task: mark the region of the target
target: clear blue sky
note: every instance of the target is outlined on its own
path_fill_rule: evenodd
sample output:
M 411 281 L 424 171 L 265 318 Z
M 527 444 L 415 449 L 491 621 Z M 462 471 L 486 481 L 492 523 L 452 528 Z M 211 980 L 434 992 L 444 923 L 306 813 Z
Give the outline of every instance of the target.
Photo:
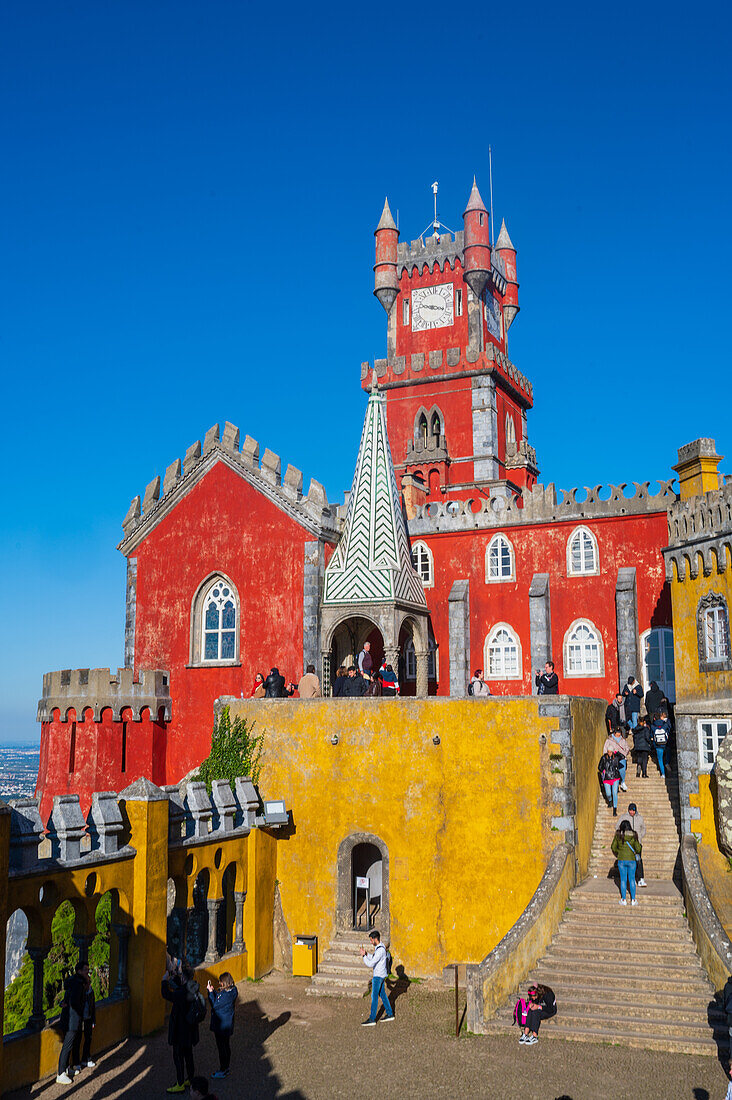
M 495 216 L 505 217 L 518 253 L 521 312 L 511 332 L 511 358 L 534 382 L 535 408 L 528 425 L 544 479 L 566 486 L 670 477 L 677 446 L 700 435 L 715 436 L 721 453 L 730 453 L 730 25 L 730 4 L 646 3 L 622 7 L 534 3 L 457 8 L 431 3 L 378 6 L 255 4 L 225 0 L 5 0 L 0 17 L 0 252 L 0 353 L 5 381 L 0 741 L 36 738 L 35 709 L 44 670 L 122 663 L 125 563 L 115 548 L 130 499 L 216 421 L 230 420 L 325 485 L 332 499 L 350 485 L 364 408 L 359 385 L 359 362 L 385 354 L 385 314 L 372 296 L 373 232 L 387 192 L 406 240 L 417 236 L 431 218 L 431 180 L 440 180 L 440 218 L 458 229 L 474 172 L 488 199 L 488 144 L 493 145 Z

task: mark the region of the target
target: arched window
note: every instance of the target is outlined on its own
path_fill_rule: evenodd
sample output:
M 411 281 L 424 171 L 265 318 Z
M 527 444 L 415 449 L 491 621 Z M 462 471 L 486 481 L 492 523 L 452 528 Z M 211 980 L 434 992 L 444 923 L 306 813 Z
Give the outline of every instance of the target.
M 508 413 L 506 413 L 505 431 L 506 441 L 507 444 L 514 443 L 516 442 L 516 436 L 515 423 L 513 417 Z
M 432 553 L 426 545 L 422 542 L 416 542 L 412 547 L 411 551 L 413 564 L 415 569 L 423 583 L 424 587 L 432 587 L 434 584 L 434 569 Z
M 413 641 L 410 637 L 404 645 L 405 671 L 405 676 L 408 681 L 415 681 L 417 676 L 417 670 L 416 653 Z M 430 636 L 429 641 L 428 670 L 428 680 L 437 680 L 437 648 L 434 639 Z
M 567 570 L 569 575 L 595 575 L 599 573 L 599 556 L 596 538 L 587 527 L 579 527 L 571 535 L 567 544 Z
M 499 680 L 520 680 L 522 676 L 522 658 L 520 641 L 510 626 L 504 623 L 499 623 L 494 626 L 486 639 L 484 650 L 484 674 L 486 679 Z
M 419 417 L 417 434 L 418 442 L 425 448 L 427 444 L 428 434 L 428 425 L 426 416 L 424 413 Z
M 699 602 L 697 613 L 697 628 L 700 671 L 705 672 L 728 670 L 732 667 L 730 659 L 730 636 L 728 606 L 724 596 L 710 591 Z
M 504 535 L 498 534 L 493 537 L 486 550 L 486 582 L 491 582 L 515 580 L 515 559 L 512 545 Z
M 604 650 L 600 633 L 593 623 L 585 619 L 575 621 L 566 633 L 564 641 L 564 675 L 569 677 L 602 676 L 604 672 Z
M 228 664 L 237 662 L 239 658 L 239 600 L 235 587 L 223 574 L 216 574 L 202 584 L 193 600 L 191 627 L 191 664 L 223 663 Z
M 441 434 L 441 422 L 439 414 L 433 413 L 431 420 L 431 433 L 433 438 L 437 440 Z

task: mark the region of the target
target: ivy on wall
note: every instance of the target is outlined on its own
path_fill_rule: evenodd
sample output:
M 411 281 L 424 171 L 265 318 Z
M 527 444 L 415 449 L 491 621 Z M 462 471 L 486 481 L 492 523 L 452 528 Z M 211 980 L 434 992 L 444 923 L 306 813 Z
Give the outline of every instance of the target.
M 249 776 L 255 785 L 259 782 L 264 735 L 255 736 L 253 730 L 255 725 L 238 716 L 231 719 L 229 706 L 225 706 L 214 722 L 210 755 L 202 764 L 195 778 L 206 783 L 210 795 L 213 780 L 222 779 L 227 780 L 233 788 L 236 777 Z

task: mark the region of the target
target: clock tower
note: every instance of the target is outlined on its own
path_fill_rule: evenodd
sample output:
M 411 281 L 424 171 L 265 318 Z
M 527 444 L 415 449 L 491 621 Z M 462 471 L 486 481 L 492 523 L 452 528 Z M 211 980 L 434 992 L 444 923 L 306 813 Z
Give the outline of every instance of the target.
M 463 216 L 463 230 L 451 235 L 437 219 L 436 208 L 431 236 L 399 244 L 399 233 L 386 200 L 376 232 L 375 294 L 387 313 L 387 357 L 374 362 L 380 392 L 385 392 L 389 436 L 396 474 L 432 499 L 495 493 L 499 482 L 509 491 L 533 486 L 538 476 L 535 454 L 527 442 L 526 413 L 532 406 L 532 386 L 508 358 L 506 335 L 519 309 L 515 251 L 504 223 L 495 245 L 491 245 L 490 218 L 475 181 Z M 362 386 L 370 387 L 371 364 L 362 364 Z

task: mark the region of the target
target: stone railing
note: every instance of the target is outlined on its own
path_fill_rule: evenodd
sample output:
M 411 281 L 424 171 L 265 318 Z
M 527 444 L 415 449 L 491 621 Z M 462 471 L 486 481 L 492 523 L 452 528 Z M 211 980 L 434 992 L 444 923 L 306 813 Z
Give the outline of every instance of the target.
M 141 669 L 136 672 L 130 668 L 119 668 L 115 674 L 109 668 L 61 670 L 44 673 L 42 695 L 38 704 L 37 721 L 51 721 L 53 710 L 58 707 L 62 721 L 70 708 L 74 708 L 79 719 L 86 709 L 93 709 L 95 721 L 99 721 L 103 710 L 110 707 L 116 721 L 121 721 L 121 711 L 129 708 L 135 720 L 140 720 L 142 710 L 149 709 L 153 721 L 158 719 L 161 709 L 167 722 L 171 719 L 171 704 L 169 673 L 165 670 Z

